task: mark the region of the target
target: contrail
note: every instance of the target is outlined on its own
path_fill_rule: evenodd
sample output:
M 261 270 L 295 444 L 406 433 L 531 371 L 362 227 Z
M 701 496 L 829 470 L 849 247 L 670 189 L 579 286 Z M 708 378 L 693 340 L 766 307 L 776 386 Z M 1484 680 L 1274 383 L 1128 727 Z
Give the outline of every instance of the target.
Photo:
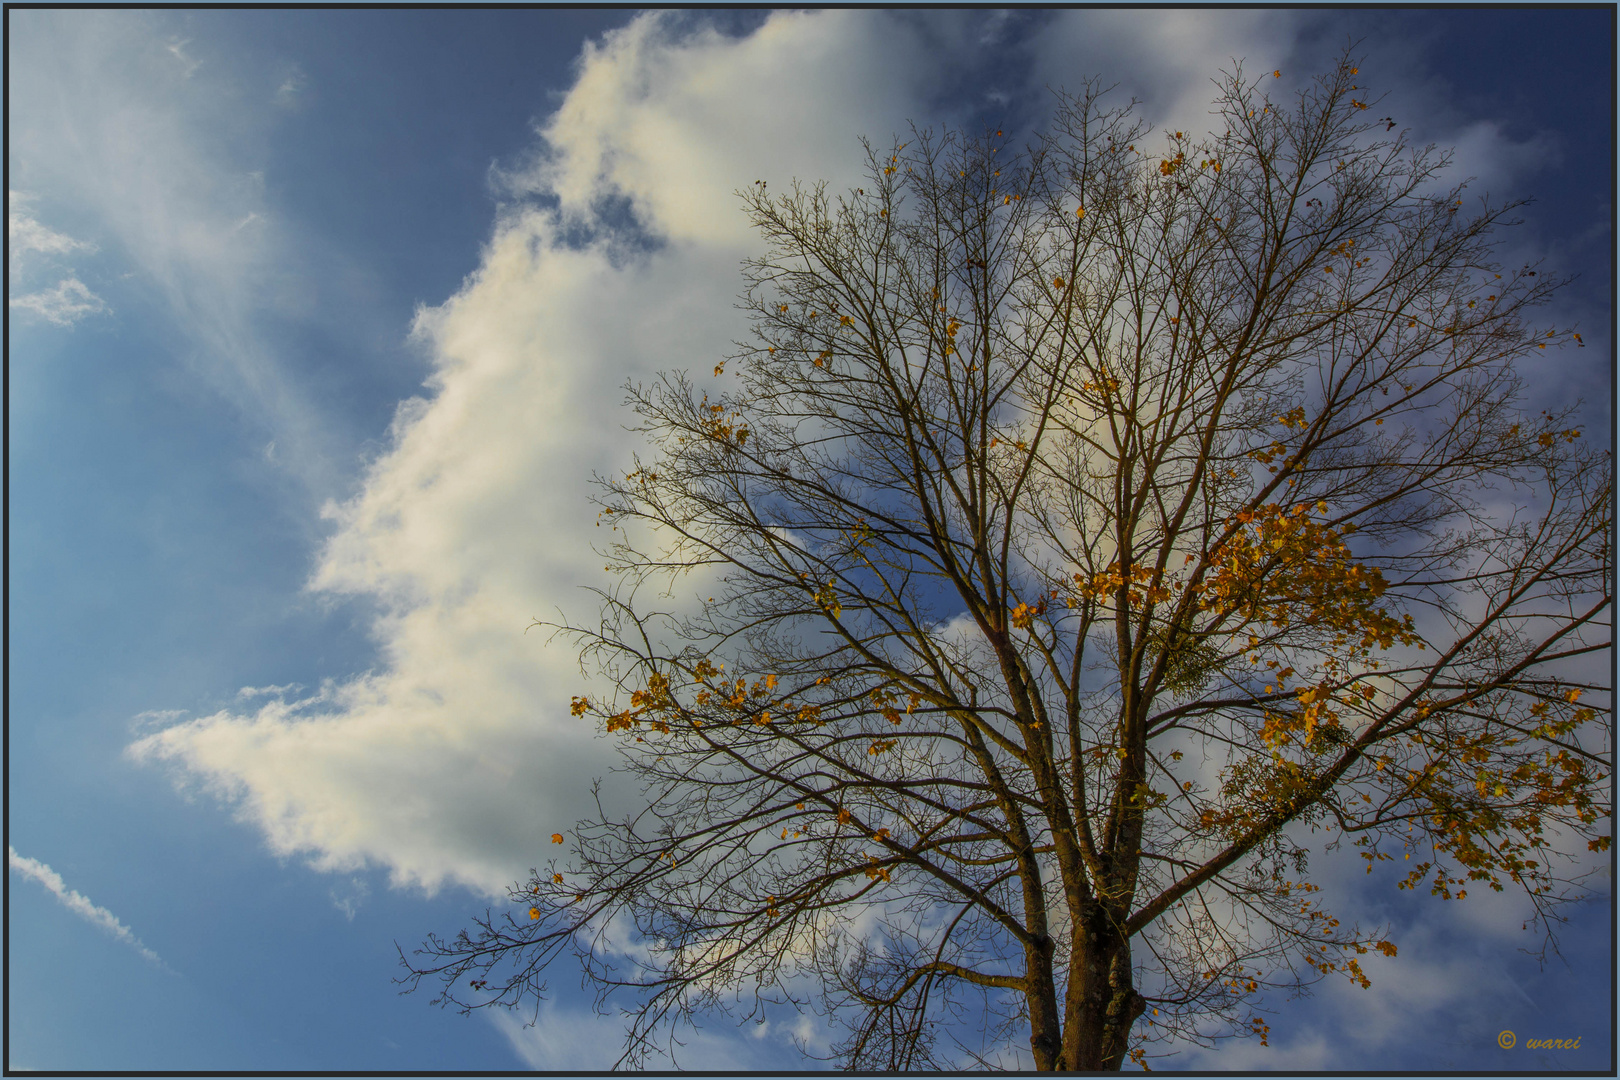
M 69 909 L 88 921 L 108 931 L 121 941 L 129 945 L 147 959 L 165 970 L 170 970 L 157 954 L 145 946 L 128 927 L 123 924 L 109 911 L 92 903 L 89 899 L 77 892 L 67 888 L 61 876 L 46 864 L 20 855 L 8 844 L 8 863 L 11 868 L 40 883 L 51 892 Z

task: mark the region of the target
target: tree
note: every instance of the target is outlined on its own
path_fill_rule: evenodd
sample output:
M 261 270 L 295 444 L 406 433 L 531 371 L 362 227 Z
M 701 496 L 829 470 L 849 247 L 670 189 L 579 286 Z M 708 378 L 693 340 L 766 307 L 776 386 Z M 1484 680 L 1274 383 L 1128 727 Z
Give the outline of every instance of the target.
M 620 694 L 573 700 L 574 715 L 602 720 L 646 794 L 640 812 L 580 823 L 567 858 L 513 889 L 519 916 L 486 916 L 454 939 L 430 938 L 405 980 L 443 979 L 441 1000 L 469 1009 L 538 997 L 547 965 L 570 953 L 600 991 L 633 998 L 626 1061 L 635 1062 L 675 1020 L 733 1004 L 816 1003 L 847 1032 L 835 1055 L 850 1067 L 896 1069 L 956 1063 L 1026 1037 L 1036 1069 L 1116 1069 L 1167 1037 L 1266 1036 L 1256 995 L 1334 975 L 1368 984 L 1358 956 L 1397 950 L 1382 931 L 1330 915 L 1309 870 L 1318 846 L 1351 845 L 1372 871 L 1394 858 L 1393 885 L 1462 901 L 1470 888 L 1523 888 L 1546 927 L 1578 889 L 1582 848 L 1608 848 L 1608 653 L 1612 466 L 1583 442 L 1572 412 L 1523 414 L 1520 370 L 1580 336 L 1529 319 L 1559 284 L 1533 266 L 1504 269 L 1493 251 L 1516 206 L 1477 202 L 1444 179 L 1450 156 L 1391 135 L 1348 59 L 1285 105 L 1239 72 L 1223 79 L 1207 139 L 1173 131 L 1152 151 L 1149 129 L 1096 85 L 1063 100 L 1050 136 L 1021 154 L 1001 136 L 927 135 L 869 158 L 868 185 L 835 199 L 820 185 L 774 198 L 761 182 L 741 197 L 767 251 L 745 269 L 753 338 L 713 372 L 737 389 L 704 391 L 683 372 L 629 390 L 649 452 L 626 477 L 600 478 L 601 513 L 617 532 L 599 626 L 566 626 Z

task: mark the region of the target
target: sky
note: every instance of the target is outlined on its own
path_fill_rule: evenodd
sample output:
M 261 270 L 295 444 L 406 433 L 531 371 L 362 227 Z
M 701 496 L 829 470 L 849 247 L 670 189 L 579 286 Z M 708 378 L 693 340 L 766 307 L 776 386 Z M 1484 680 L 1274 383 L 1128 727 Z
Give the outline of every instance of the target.
M 758 250 L 733 194 L 757 180 L 858 182 L 862 135 L 884 145 L 915 123 L 1038 132 L 1057 88 L 1101 75 L 1162 128 L 1203 123 L 1214 76 L 1237 58 L 1296 87 L 1356 40 L 1364 74 L 1414 141 L 1456 148 L 1453 174 L 1498 197 L 1534 196 L 1503 251 L 1577 277 L 1554 303 L 1556 322 L 1578 324 L 1589 347 L 1556 355 L 1532 383 L 1532 408 L 1577 401 L 1591 432 L 1612 431 L 1613 10 L 1446 9 L 1377 11 L 1257 10 L 678 12 L 507 10 L 8 11 L 7 1063 L 10 1070 L 590 1070 L 612 1065 L 624 1023 L 593 1012 L 572 971 L 558 970 L 538 1017 L 461 1016 L 399 991 L 398 950 L 465 926 L 545 857 L 545 840 L 588 812 L 589 783 L 614 765 L 609 746 L 567 711 L 590 684 L 567 646 L 527 627 L 535 620 L 591 613 L 585 588 L 600 581 L 588 479 L 629 459 L 623 385 L 665 369 L 708 370 L 747 330 L 734 306 L 741 260 Z M 1607 874 L 1561 930 L 1562 954 L 1538 965 L 1522 902 L 1500 895 L 1444 904 L 1327 858 L 1323 875 L 1343 905 L 1390 925 L 1401 954 L 1368 966 L 1372 989 L 1325 983 L 1307 1000 L 1270 1002 L 1271 1042 L 1190 1048 L 1155 1069 L 1612 1069 L 1614 908 Z M 682 1067 L 768 1071 L 808 1067 L 791 1042 L 824 1034 L 805 1018 L 775 1014 L 743 1028 L 719 1016 L 688 1037 Z M 1578 1051 L 1530 1051 L 1527 1039 L 1579 1037 Z

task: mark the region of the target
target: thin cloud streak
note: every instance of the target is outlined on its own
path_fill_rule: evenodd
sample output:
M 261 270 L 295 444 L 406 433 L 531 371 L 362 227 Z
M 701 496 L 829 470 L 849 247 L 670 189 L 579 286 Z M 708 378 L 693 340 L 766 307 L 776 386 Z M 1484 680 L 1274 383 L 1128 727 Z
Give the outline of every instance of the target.
M 144 958 L 166 971 L 173 972 L 154 951 L 145 946 L 135 934 L 108 910 L 97 905 L 78 892 L 67 888 L 61 876 L 47 865 L 37 860 L 21 856 L 14 848 L 8 845 L 8 865 L 12 869 L 44 886 L 67 908 L 78 916 L 110 933 L 117 939 L 133 948 Z

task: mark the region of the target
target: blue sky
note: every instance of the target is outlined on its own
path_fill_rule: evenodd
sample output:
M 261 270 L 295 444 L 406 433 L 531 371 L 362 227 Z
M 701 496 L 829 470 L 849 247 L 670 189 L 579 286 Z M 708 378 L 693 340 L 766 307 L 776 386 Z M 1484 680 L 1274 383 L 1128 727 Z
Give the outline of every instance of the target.
M 1581 277 L 1558 300 L 1557 322 L 1578 322 L 1590 348 L 1561 353 L 1534 382 L 1535 408 L 1584 397 L 1592 431 L 1611 431 L 1612 10 L 1446 10 L 1389 12 L 1175 11 L 637 15 L 627 11 L 9 11 L 9 396 L 8 1067 L 88 1070 L 590 1069 L 611 1065 L 620 1023 L 595 1017 L 565 970 L 536 1027 L 444 1012 L 396 991 L 395 947 L 459 928 L 544 856 L 544 838 L 583 814 L 587 783 L 613 762 L 566 709 L 584 685 L 573 656 L 523 627 L 560 609 L 581 613 L 593 572 L 587 478 L 626 459 L 619 387 L 662 368 L 708 368 L 743 331 L 731 305 L 752 240 L 731 193 L 758 179 L 856 181 L 860 135 L 884 143 L 910 121 L 1038 128 L 1054 86 L 1099 73 L 1139 99 L 1158 126 L 1199 123 L 1214 73 L 1236 56 L 1301 81 L 1358 38 L 1364 71 L 1415 140 L 1457 147 L 1456 173 L 1495 195 L 1536 195 L 1507 251 Z M 1564 930 L 1564 957 L 1538 969 L 1511 896 L 1444 905 L 1330 864 L 1326 877 L 1348 904 L 1393 925 L 1401 956 L 1370 967 L 1372 990 L 1325 984 L 1311 1000 L 1274 1003 L 1272 1046 L 1234 1045 L 1157 1064 L 1240 1069 L 1601 1069 L 1611 1063 L 1613 913 L 1607 876 Z M 719 1019 L 689 1042 L 688 1067 L 797 1068 L 791 1015 L 740 1031 Z M 1499 1051 L 1502 1028 L 1526 1038 L 1583 1038 L 1576 1052 Z

